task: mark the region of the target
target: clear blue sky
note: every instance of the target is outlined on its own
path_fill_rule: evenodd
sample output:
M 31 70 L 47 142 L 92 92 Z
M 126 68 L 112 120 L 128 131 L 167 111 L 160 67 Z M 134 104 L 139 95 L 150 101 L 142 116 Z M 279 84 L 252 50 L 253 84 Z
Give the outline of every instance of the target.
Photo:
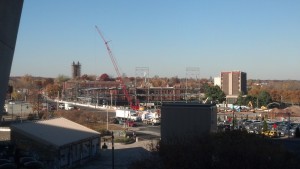
M 135 76 L 137 67 L 149 67 L 149 77 L 157 76 L 162 77 L 185 77 L 187 73 L 185 68 L 194 67 L 200 68 L 200 78 L 218 77 L 221 71 L 241 70 L 247 73 L 249 79 L 255 79 L 300 80 L 300 0 L 187 0 L 112 0 L 24 0 L 24 3 L 14 59 L 11 71 L 11 76 L 21 76 L 28 74 L 33 76 L 54 77 L 61 75 L 71 76 L 71 63 L 79 61 L 82 65 L 82 74 L 95 75 L 106 73 L 114 77 L 117 76 L 103 42 L 95 30 L 95 24 L 99 27 L 109 44 L 118 63 L 120 70 L 128 76 Z

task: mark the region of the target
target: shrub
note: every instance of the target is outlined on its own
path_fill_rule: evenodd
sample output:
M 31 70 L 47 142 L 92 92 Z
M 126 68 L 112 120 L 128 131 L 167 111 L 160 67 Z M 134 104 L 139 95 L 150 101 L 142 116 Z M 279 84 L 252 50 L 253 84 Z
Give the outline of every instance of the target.
M 295 136 L 296 138 L 300 138 L 300 130 L 298 126 L 295 131 Z
M 124 137 L 126 138 L 122 137 L 118 137 L 117 139 L 116 137 L 114 141 L 117 143 L 130 144 L 135 142 L 135 140 L 133 138 L 129 137 Z
M 298 157 L 284 149 L 278 144 L 267 138 L 260 137 L 260 136 L 241 131 L 232 131 L 228 132 L 214 133 L 208 136 L 187 141 L 177 140 L 179 141 L 173 140 L 171 144 L 161 143 L 159 149 L 159 157 L 155 152 L 153 156 L 146 159 L 133 163 L 129 169 L 149 168 L 148 166 L 158 169 L 179 169 L 186 168 L 193 169 L 197 168 L 206 169 L 230 169 L 234 168 L 253 169 L 251 168 L 262 169 L 270 168 L 274 169 L 291 168 L 296 168 L 299 166 Z

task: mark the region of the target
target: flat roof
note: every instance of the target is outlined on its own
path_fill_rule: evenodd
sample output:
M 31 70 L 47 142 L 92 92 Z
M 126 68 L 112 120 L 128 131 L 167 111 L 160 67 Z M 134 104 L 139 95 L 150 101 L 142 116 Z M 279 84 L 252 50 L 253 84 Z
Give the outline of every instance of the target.
M 62 118 L 57 118 L 48 120 L 44 120 L 32 122 L 25 122 L 11 125 L 11 129 L 13 133 L 13 131 L 19 132 L 30 137 L 35 140 L 39 140 L 46 144 L 50 144 L 54 146 L 59 147 L 72 143 L 87 139 L 87 138 L 96 137 L 100 137 L 100 133 L 74 122 L 67 119 L 60 117 Z
M 203 108 L 216 106 L 216 104 L 205 104 L 197 102 L 180 102 L 168 103 L 164 103 L 163 101 L 162 107 L 203 107 Z

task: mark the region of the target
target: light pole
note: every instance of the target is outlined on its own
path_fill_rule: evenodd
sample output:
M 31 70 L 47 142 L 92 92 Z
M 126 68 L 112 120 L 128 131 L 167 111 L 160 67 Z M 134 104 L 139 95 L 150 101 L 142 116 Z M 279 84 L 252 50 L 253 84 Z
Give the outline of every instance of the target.
M 110 91 L 111 105 L 110 103 L 112 109 L 112 100 L 113 102 L 112 97 L 112 91 Z
M 12 106 L 12 122 L 13 120 L 13 104 L 11 104 Z
M 286 113 L 288 114 L 288 138 L 290 138 L 290 112 Z
M 20 118 L 22 124 L 22 101 L 21 103 L 21 111 Z
M 112 131 L 112 169 L 114 169 L 114 135 Z
M 97 91 L 97 98 L 95 108 L 97 108 L 99 99 L 99 95 Z
M 108 130 L 108 102 L 107 104 L 107 108 L 106 106 L 107 113 L 106 111 L 107 115 L 107 120 L 106 118 L 107 122 L 107 132 Z
M 233 107 L 233 112 L 232 110 L 233 114 L 232 121 L 233 129 L 234 131 L 235 125 L 235 117 L 234 112 L 235 112 Z

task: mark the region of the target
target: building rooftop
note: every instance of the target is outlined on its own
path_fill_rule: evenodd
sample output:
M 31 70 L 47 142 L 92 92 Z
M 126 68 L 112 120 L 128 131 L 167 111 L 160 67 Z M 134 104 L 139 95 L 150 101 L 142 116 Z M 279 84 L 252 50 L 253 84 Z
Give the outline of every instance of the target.
M 31 122 L 27 122 L 15 124 L 14 123 L 11 127 L 12 131 L 16 131 L 28 136 L 35 140 L 39 140 L 46 144 L 50 144 L 57 147 L 63 146 L 77 141 L 83 140 L 87 138 L 100 136 L 99 132 L 93 130 L 64 118 L 57 118 L 55 119 L 46 120 Z

